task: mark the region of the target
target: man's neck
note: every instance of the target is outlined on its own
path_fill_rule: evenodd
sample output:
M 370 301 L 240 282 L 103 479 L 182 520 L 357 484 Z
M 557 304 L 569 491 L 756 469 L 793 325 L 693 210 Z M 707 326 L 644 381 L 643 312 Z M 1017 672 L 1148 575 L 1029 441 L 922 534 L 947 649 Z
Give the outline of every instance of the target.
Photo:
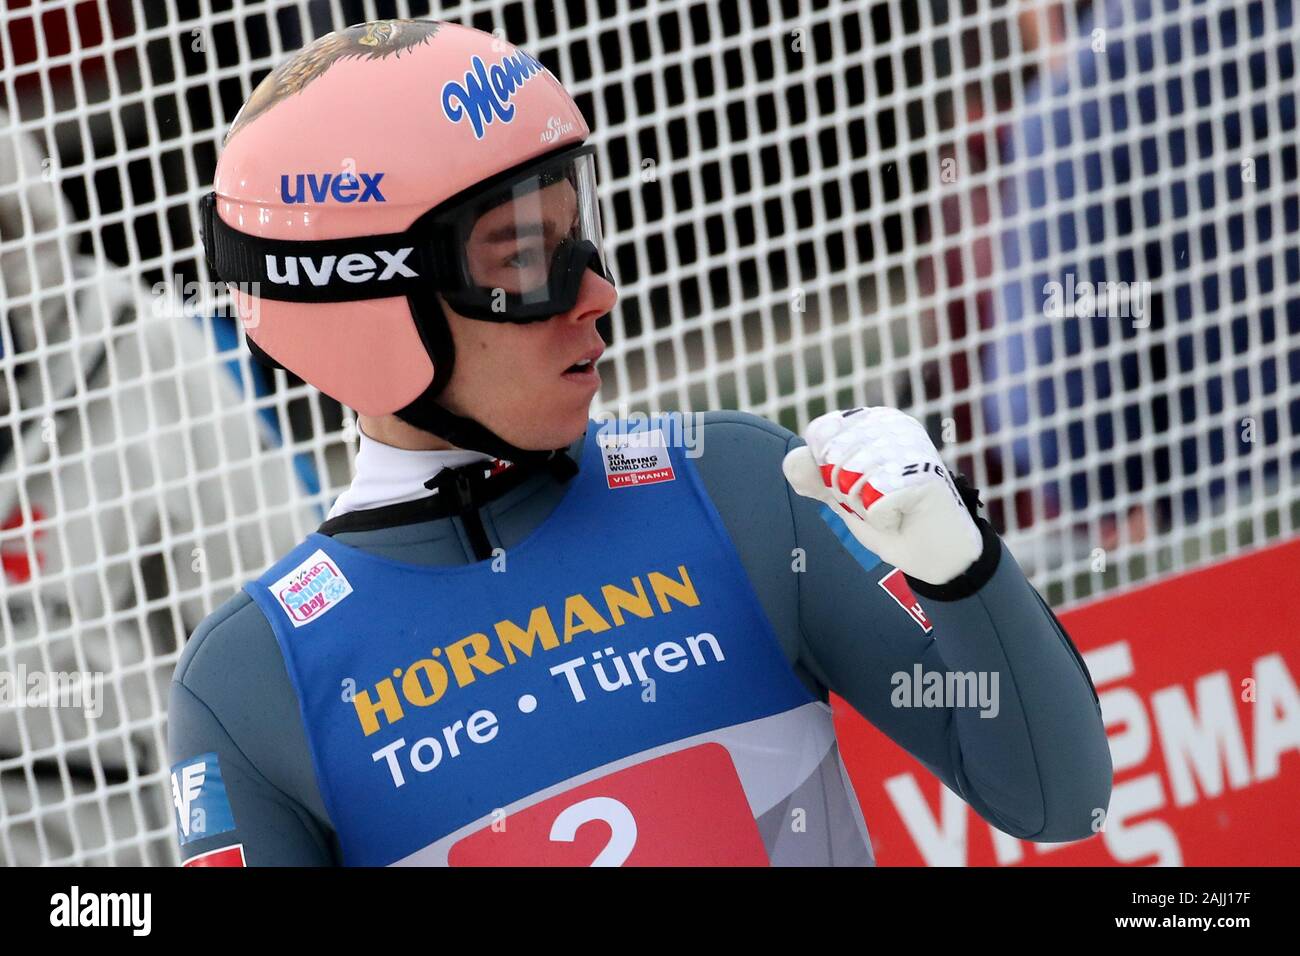
M 458 450 L 451 443 L 440 437 L 413 426 L 392 415 L 378 416 L 358 415 L 357 427 L 367 437 L 378 443 L 394 448 L 415 451 L 443 451 Z
M 426 481 L 446 467 L 458 467 L 477 461 L 492 462 L 492 455 L 455 448 L 444 442 L 442 448 L 406 448 L 378 438 L 370 432 L 374 419 L 362 418 L 358 425 L 360 444 L 356 460 L 356 472 L 350 486 L 335 502 L 329 513 L 330 518 L 352 511 L 363 510 L 428 496 L 433 493 L 424 485 Z

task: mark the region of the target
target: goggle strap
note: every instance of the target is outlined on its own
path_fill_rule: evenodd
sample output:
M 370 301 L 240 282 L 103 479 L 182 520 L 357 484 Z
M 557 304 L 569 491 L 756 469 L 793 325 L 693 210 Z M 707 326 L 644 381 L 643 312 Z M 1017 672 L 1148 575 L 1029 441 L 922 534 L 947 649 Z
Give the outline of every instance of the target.
M 334 303 L 415 295 L 435 285 L 436 257 L 434 243 L 408 232 L 330 240 L 273 240 L 246 234 L 226 224 L 215 211 L 215 194 L 208 194 L 200 204 L 204 248 L 210 268 L 218 278 L 241 287 L 260 299 L 306 303 Z

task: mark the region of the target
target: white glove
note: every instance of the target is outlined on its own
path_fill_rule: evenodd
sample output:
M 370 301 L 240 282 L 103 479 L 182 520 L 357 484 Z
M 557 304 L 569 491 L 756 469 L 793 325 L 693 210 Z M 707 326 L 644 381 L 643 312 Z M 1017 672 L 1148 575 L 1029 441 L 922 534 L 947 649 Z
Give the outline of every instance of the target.
M 963 574 L 982 553 L 982 536 L 922 425 L 901 411 L 883 406 L 826 413 L 810 423 L 804 434 L 807 445 L 790 451 L 783 461 L 784 474 L 797 493 L 827 503 L 864 547 L 913 578 L 939 586 Z

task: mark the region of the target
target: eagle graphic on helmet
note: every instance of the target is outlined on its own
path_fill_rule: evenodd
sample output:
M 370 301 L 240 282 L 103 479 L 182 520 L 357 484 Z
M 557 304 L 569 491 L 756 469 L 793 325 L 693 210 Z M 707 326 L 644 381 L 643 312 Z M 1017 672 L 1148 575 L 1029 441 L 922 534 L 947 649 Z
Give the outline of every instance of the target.
M 238 131 L 281 100 L 298 93 L 340 59 L 352 57 L 382 58 L 401 54 L 405 50 L 424 43 L 437 34 L 441 24 L 436 21 L 402 20 L 384 20 L 356 25 L 329 34 L 298 53 L 270 73 L 256 88 L 236 117 L 225 138 L 227 142 Z

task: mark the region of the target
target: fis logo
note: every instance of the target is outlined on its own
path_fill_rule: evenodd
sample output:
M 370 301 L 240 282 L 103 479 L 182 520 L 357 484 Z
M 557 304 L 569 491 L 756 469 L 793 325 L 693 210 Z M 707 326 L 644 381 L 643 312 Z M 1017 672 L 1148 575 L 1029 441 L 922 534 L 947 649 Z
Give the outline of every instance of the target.
M 470 70 L 465 73 L 464 82 L 450 81 L 443 86 L 441 101 L 445 116 L 454 124 L 468 118 L 477 141 L 483 138 L 486 125 L 496 120 L 509 125 L 516 113 L 516 107 L 509 102 L 528 79 L 546 70 L 541 63 L 522 51 L 517 51 L 488 68 L 477 54 L 472 57 Z
M 327 172 L 319 175 L 298 173 L 291 179 L 289 174 L 281 175 L 280 189 L 283 201 L 287 204 L 306 203 L 308 195 L 317 203 L 323 203 L 331 198 L 339 203 L 368 202 L 386 202 L 378 186 L 385 173 L 333 173 Z
M 353 283 L 390 280 L 395 277 L 418 278 L 418 273 L 404 262 L 414 252 L 413 247 L 406 247 L 393 251 L 377 250 L 374 254 L 354 253 L 340 257 L 333 255 L 316 258 L 308 256 L 278 256 L 267 253 L 265 260 L 268 281 L 274 284 L 296 286 L 301 284 L 300 271 L 313 286 L 327 286 L 334 276 L 343 281 Z M 379 272 L 381 263 L 384 269 Z
M 234 830 L 234 821 L 216 753 L 207 753 L 172 768 L 171 785 L 179 841 L 182 846 L 192 841 Z

